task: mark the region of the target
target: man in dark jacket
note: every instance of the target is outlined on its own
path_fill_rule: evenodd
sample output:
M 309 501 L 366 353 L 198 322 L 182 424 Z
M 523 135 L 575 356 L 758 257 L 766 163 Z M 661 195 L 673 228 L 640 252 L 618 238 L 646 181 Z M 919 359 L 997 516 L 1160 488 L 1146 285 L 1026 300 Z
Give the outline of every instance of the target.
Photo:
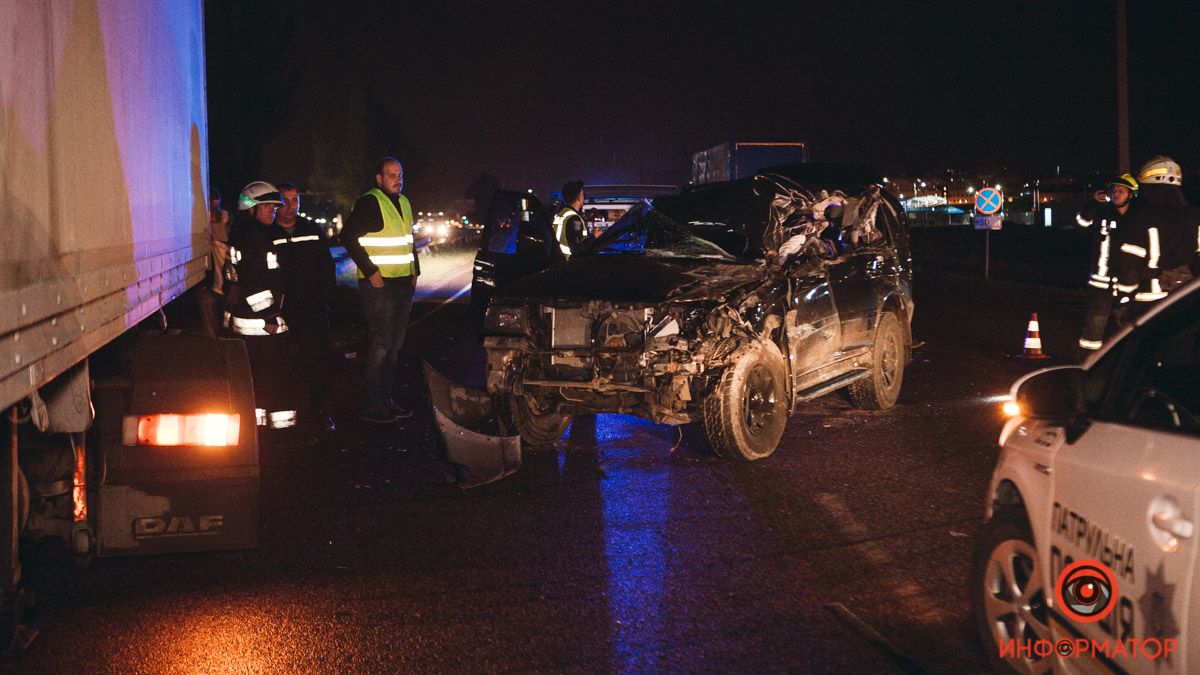
M 331 432 L 336 428 L 332 419 L 329 393 L 331 360 L 329 311 L 336 283 L 335 266 L 325 236 L 314 222 L 298 217 L 300 198 L 298 188 L 290 183 L 279 183 L 278 188 L 282 202 L 270 233 L 272 244 L 279 254 L 286 303 L 282 311 L 292 336 L 289 348 L 289 360 L 307 383 L 309 406 L 300 412 L 300 424 L 309 432 Z

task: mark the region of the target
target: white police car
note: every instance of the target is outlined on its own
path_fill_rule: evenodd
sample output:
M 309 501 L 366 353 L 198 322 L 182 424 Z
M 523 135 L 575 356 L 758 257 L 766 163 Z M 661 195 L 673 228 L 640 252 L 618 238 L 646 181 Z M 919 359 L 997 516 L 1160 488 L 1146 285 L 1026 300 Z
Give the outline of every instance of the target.
M 1200 591 L 1196 569 L 1200 492 L 1200 280 L 1172 295 L 1081 366 L 1053 367 L 1027 375 L 1015 384 L 1005 410 L 1011 415 L 1000 436 L 1001 453 L 989 488 L 986 526 L 977 550 L 970 580 L 976 626 L 991 664 L 999 672 L 1200 672 Z

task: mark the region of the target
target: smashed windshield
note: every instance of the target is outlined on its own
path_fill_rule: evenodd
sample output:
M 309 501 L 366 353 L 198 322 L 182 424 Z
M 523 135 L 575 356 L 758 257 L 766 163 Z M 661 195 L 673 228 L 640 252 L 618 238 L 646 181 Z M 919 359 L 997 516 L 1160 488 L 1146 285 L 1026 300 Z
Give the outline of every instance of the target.
M 731 260 L 737 259 L 720 246 L 690 232 L 688 227 L 677 222 L 644 200 L 630 209 L 588 248 L 585 255 L 643 255 L 657 257 L 697 258 Z

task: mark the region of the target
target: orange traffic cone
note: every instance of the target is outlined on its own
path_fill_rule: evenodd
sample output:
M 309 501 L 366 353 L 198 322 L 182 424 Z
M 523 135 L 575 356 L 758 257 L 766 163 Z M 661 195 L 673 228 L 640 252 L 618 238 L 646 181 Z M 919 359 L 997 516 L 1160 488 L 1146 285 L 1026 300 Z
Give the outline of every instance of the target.
M 1034 311 L 1028 324 L 1023 350 L 1019 357 L 1030 359 L 1041 359 L 1048 358 L 1048 355 L 1043 352 L 1041 343 L 1038 317 Z

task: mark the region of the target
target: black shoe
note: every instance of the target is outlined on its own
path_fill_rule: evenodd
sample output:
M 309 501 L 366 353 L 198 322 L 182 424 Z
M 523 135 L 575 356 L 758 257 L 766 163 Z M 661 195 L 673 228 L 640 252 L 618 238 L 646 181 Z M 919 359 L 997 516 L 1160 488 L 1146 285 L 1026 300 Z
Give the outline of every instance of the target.
M 387 424 L 395 422 L 400 418 L 397 415 L 385 409 L 372 409 L 361 414 L 360 419 L 365 422 L 377 424 Z

